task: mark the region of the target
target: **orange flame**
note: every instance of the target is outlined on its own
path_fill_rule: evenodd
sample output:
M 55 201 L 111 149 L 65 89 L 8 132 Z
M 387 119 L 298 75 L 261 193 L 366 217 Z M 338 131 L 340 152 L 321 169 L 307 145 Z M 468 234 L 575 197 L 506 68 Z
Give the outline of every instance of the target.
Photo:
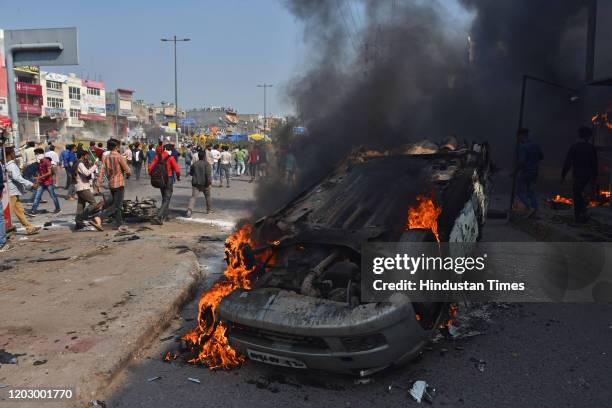
M 216 283 L 207 291 L 203 294 L 199 301 L 198 326 L 193 330 L 184 335 L 183 339 L 197 347 L 198 356 L 188 362 L 195 363 L 202 363 L 212 369 L 222 368 L 229 369 L 240 365 L 245 361 L 245 357 L 239 355 L 229 344 L 226 334 L 227 329 L 222 322 L 218 322 L 215 312 L 222 299 L 238 288 L 251 289 L 250 274 L 256 269 L 255 265 L 248 264 L 244 256 L 244 250 L 247 246 L 253 248 L 255 243 L 251 240 L 252 225 L 246 225 L 227 238 L 225 245 L 226 260 L 228 264 L 224 272 L 224 280 Z M 267 250 L 255 257 L 257 261 L 267 260 L 269 264 L 273 263 L 271 250 Z
M 438 218 L 442 212 L 442 209 L 433 202 L 432 198 L 419 195 L 417 198 L 418 205 L 409 208 L 408 213 L 408 221 L 405 229 L 430 229 L 439 243 Z
M 561 203 L 569 205 L 573 205 L 573 200 L 569 198 L 567 198 L 557 194 L 551 200 L 552 202 Z

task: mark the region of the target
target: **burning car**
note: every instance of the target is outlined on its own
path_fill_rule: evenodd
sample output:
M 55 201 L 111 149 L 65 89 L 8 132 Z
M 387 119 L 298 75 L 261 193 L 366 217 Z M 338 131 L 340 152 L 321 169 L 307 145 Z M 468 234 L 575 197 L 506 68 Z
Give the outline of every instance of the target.
M 485 144 L 457 147 L 456 142 L 440 146 L 427 142 L 388 152 L 364 151 L 351 155 L 331 174 L 304 192 L 275 213 L 243 228 L 228 241 L 226 278 L 201 298 L 198 328 L 184 337 L 195 346 L 196 356 L 193 360 L 202 362 L 211 367 L 228 367 L 241 363 L 246 356 L 255 361 L 300 369 L 316 369 L 364 376 L 411 359 L 426 343 L 437 328 L 449 319 L 448 304 L 411 302 L 405 295 L 398 295 L 389 302 L 365 303 L 360 301 L 361 245 L 366 242 L 428 241 L 473 242 L 479 239 L 485 222 L 490 182 L 488 150 Z

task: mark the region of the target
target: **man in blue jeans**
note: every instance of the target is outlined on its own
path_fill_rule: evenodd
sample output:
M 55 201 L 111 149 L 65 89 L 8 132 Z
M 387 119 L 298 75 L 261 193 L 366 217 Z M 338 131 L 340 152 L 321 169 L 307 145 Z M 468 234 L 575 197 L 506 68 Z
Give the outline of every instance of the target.
M 52 162 L 50 158 L 41 155 L 37 158 L 39 161 L 39 175 L 37 178 L 38 187 L 34 196 L 34 200 L 31 211 L 27 214 L 31 216 L 35 216 L 44 191 L 48 191 L 55 205 L 55 214 L 59 214 L 61 211 L 59 201 L 54 189 L 54 185 L 52 171 Z
M 530 138 L 529 129 L 521 128 L 518 132 L 517 136 L 519 140 L 518 159 L 518 164 L 517 168 L 518 174 L 517 195 L 521 202 L 526 206 L 527 210 L 526 217 L 533 217 L 536 213 L 539 207 L 535 191 L 535 187 L 538 177 L 539 163 L 544 157 L 540 146 Z

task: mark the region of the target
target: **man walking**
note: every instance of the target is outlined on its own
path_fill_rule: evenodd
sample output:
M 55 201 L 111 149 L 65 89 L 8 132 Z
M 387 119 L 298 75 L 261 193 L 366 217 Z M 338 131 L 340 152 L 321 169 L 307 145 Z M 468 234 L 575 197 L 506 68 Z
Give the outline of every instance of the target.
M 40 153 L 38 157 L 39 169 L 39 173 L 37 180 L 38 187 L 35 192 L 34 199 L 31 210 L 28 214 L 31 216 L 36 216 L 39 204 L 40 204 L 43 192 L 47 191 L 53 200 L 55 207 L 54 214 L 58 214 L 61 212 L 59 200 L 55 192 L 52 171 L 52 162 L 49 158 Z
M 20 197 L 26 189 L 32 189 L 37 187 L 36 185 L 22 177 L 21 172 L 15 161 L 15 153 L 13 147 L 6 147 L 5 152 L 7 181 L 10 201 L 10 206 L 13 213 L 25 228 L 28 235 L 32 235 L 37 233 L 40 231 L 40 227 L 33 227 L 27 219 L 20 201 Z
M 83 151 L 77 153 L 77 168 L 75 173 L 76 181 L 76 191 L 78 199 L 75 220 L 75 231 L 85 227 L 85 220 L 94 210 L 97 205 L 92 189 L 92 180 L 96 172 L 97 168 L 96 164 L 98 159 L 92 160 L 89 156 L 89 152 Z M 89 223 L 101 232 L 102 230 L 102 222 L 100 218 L 96 218 L 95 221 Z
M 226 187 L 229 188 L 230 186 L 229 181 L 230 183 L 231 162 L 232 156 L 227 145 L 223 145 L 219 160 L 220 166 L 220 182 L 219 187 L 222 187 L 223 183 L 223 179 L 225 175 L 226 181 Z
M 180 182 L 180 169 L 175 159 L 172 155 L 173 145 L 169 144 L 164 146 L 164 152 L 158 153 L 149 167 L 148 172 L 151 176 L 152 184 L 156 182 L 161 193 L 162 199 L 162 203 L 156 217 L 151 220 L 151 223 L 155 225 L 163 225 L 163 221 L 167 218 L 170 203 L 173 192 L 173 175 L 176 175 L 176 180 Z M 154 168 L 157 171 L 153 172 Z
M 588 221 L 587 206 L 583 193 L 585 187 L 590 183 L 596 185 L 598 174 L 598 160 L 596 148 L 589 142 L 592 136 L 592 131 L 589 127 L 583 126 L 578 131 L 580 141 L 573 144 L 570 148 L 566 157 L 562 171 L 562 180 L 564 180 L 570 169 L 572 169 L 573 185 L 573 197 L 574 213 L 576 222 L 584 222 Z
M 114 215 L 115 221 L 114 229 L 118 229 L 123 226 L 122 211 L 125 182 L 125 175 L 130 175 L 131 172 L 125 158 L 119 152 L 119 142 L 114 139 L 110 139 L 107 144 L 107 149 L 110 153 L 103 157 L 102 166 L 98 175 L 98 185 L 102 185 L 105 175 L 108 180 L 108 185 L 113 201 L 113 205 L 101 212 L 100 217 L 103 218 Z
M 251 178 L 249 182 L 252 183 L 256 178 L 258 169 L 259 155 L 259 150 L 258 148 L 255 144 L 250 150 L 248 156 L 249 171 Z
M 540 146 L 532 140 L 531 140 L 528 129 L 523 128 L 518 131 L 519 144 L 518 157 L 518 177 L 517 194 L 520 200 L 527 209 L 526 217 L 531 217 L 535 215 L 539 207 L 535 190 L 535 185 L 537 181 L 539 169 L 539 163 L 544 157 Z
M 186 218 L 191 218 L 197 197 L 200 192 L 204 194 L 206 205 L 206 213 L 209 214 L 213 213 L 211 198 L 212 172 L 211 166 L 204 158 L 198 155 L 205 155 L 204 151 L 199 153 L 195 153 L 199 159 L 192 165 L 190 174 L 192 177 L 192 192 L 188 207 L 186 214 Z
M 8 251 L 13 248 L 7 244 L 7 236 L 5 226 L 4 211 L 0 211 L 0 253 Z M 0 203 L 4 191 L 5 185 L 5 173 L 3 164 L 0 161 Z
M 24 169 L 29 165 L 36 162 L 35 146 L 35 142 L 31 141 L 27 141 L 26 147 L 23 152 L 22 169 Z
M 214 146 L 211 151 L 211 153 L 213 164 L 213 169 L 212 167 L 213 174 L 213 178 L 216 179 L 220 177 L 220 173 L 219 175 L 220 169 L 220 165 L 219 161 L 221 154 L 219 150 L 219 145 L 214 145 Z
M 59 174 L 58 170 L 59 162 L 59 157 L 57 153 L 55 151 L 55 147 L 54 145 L 50 145 L 48 146 L 48 150 L 49 151 L 45 152 L 45 157 L 49 158 L 51 160 L 52 164 L 52 173 L 54 181 L 54 186 L 55 188 L 59 188 Z
M 76 161 L 76 154 L 77 146 L 70 144 L 72 145 L 67 145 L 62 163 L 65 171 L 67 180 L 66 181 L 67 196 L 66 199 L 71 201 L 76 200 L 75 181 L 73 173 L 72 173 L 74 165 Z

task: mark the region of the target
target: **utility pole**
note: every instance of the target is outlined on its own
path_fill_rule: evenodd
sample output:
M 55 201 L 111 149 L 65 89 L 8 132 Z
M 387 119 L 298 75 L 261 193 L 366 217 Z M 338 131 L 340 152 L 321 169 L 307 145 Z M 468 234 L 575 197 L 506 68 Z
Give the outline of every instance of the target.
M 273 84 L 269 84 L 263 83 L 265 84 L 258 84 L 257 87 L 262 88 L 263 88 L 264 94 L 264 117 L 263 134 L 265 137 L 265 132 L 267 128 L 267 88 L 270 88 L 274 86 Z
M 179 118 L 178 95 L 177 67 L 177 42 L 186 42 L 191 40 L 188 38 L 179 38 L 175 35 L 171 38 L 162 38 L 161 41 L 164 42 L 173 42 L 174 46 L 174 77 L 175 99 L 175 121 L 176 143 L 175 148 L 179 149 L 178 148 L 179 140 Z

